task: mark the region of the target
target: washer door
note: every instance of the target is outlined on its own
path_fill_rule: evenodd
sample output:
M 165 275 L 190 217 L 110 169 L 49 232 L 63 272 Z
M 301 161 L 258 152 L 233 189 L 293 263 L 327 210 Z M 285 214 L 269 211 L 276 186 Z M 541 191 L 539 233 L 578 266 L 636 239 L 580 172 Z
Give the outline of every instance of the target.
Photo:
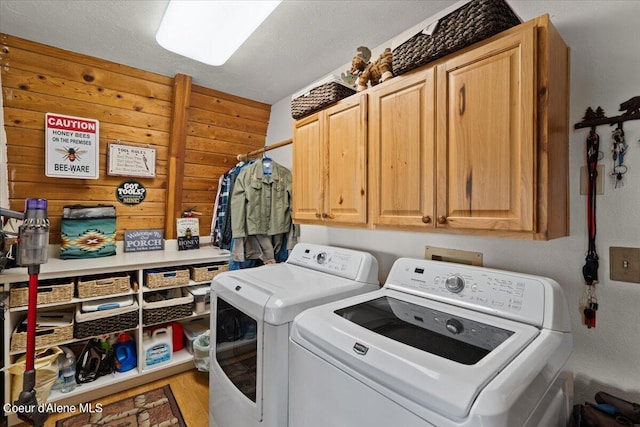
M 331 361 L 358 380 L 427 420 L 429 411 L 434 411 L 449 418 L 463 419 L 468 415 L 472 404 L 486 385 L 522 352 L 541 332 L 535 327 L 443 303 L 388 289 L 384 289 L 305 311 L 296 318 L 292 327 L 291 340 L 322 358 Z
M 474 365 L 505 341 L 515 332 L 486 324 L 464 317 L 454 315 L 387 296 L 381 297 L 334 311 L 336 314 L 362 327 L 395 341 L 464 365 Z
M 222 427 L 244 427 L 262 421 L 263 414 L 262 404 L 263 350 L 264 307 L 271 296 L 238 279 L 227 278 L 224 282 L 214 282 L 211 295 L 212 311 L 211 315 L 210 382 L 211 395 L 210 400 L 210 416 L 215 426 Z

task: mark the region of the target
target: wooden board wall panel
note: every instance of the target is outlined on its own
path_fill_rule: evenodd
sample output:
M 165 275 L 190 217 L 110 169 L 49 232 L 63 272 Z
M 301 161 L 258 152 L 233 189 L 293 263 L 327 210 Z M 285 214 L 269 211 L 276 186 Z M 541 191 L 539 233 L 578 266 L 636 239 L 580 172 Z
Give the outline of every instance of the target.
M 167 149 L 169 138 L 169 133 L 165 131 L 159 130 L 139 128 L 124 125 L 109 123 L 100 123 L 101 142 L 108 138 L 110 143 L 120 139 L 122 143 L 128 143 L 150 145 L 157 149 L 157 158 L 167 159 Z M 13 108 L 4 107 L 5 118 L 5 128 L 7 132 L 9 142 L 11 143 L 10 133 L 16 132 L 15 136 L 19 138 L 22 134 L 19 132 L 37 131 L 41 137 L 40 145 L 44 139 L 44 126 L 43 128 L 44 115 L 40 112 L 29 111 Z M 109 138 L 103 136 L 108 134 Z
M 197 207 L 196 212 L 203 208 L 207 206 L 213 206 L 215 201 L 216 192 L 210 191 L 204 191 L 184 190 L 183 195 L 183 203 L 189 204 Z
M 63 206 L 74 203 L 115 205 L 117 212 L 117 239 L 121 240 L 126 229 L 164 228 L 166 238 L 171 238 L 175 230 L 175 219 L 167 216 L 169 210 L 180 211 L 196 206 L 201 213 L 201 236 L 209 235 L 219 177 L 235 165 L 237 156 L 264 146 L 270 113 L 270 105 L 193 85 L 178 98 L 174 93 L 174 83 L 191 77 L 180 75 L 172 78 L 6 35 L 0 33 L 0 40 L 5 126 L 8 141 L 10 201 L 10 209 L 22 209 L 26 197 L 43 197 L 48 199 L 51 222 L 51 243 L 60 243 L 60 223 Z M 92 118 L 100 121 L 100 177 L 96 180 L 54 178 L 44 176 L 45 135 L 44 116 L 48 112 Z M 147 196 L 142 204 L 131 206 L 122 205 L 116 201 L 115 188 L 128 177 L 105 175 L 107 145 L 119 140 L 124 144 L 149 146 L 156 149 L 156 178 L 136 178 L 147 188 Z M 184 112 L 181 120 L 177 115 L 178 111 Z
M 84 200 L 88 203 L 106 203 L 113 204 L 118 203 L 115 194 L 115 187 L 96 185 L 89 180 L 72 180 L 70 179 L 63 183 L 40 183 L 34 187 L 33 183 L 17 182 L 9 182 L 10 194 L 22 194 L 30 192 L 38 193 L 29 197 L 42 197 L 48 199 L 61 201 L 76 200 Z M 147 192 L 145 202 L 164 202 L 166 195 L 166 189 L 159 189 L 147 188 Z M 49 214 L 55 214 L 54 211 Z
M 190 135 L 205 135 L 209 138 L 213 139 L 245 144 L 263 146 L 266 139 L 266 134 L 261 135 L 229 129 L 206 125 L 189 121 L 187 127 L 187 133 Z
M 227 154 L 235 156 L 239 154 L 245 154 L 248 152 L 262 147 L 264 145 L 256 144 L 244 144 L 236 143 L 197 136 L 187 136 L 187 149 L 192 149 L 198 151 L 211 151 L 216 153 Z
M 203 110 L 199 108 L 191 107 L 189 119 L 192 122 L 224 128 L 242 131 L 257 134 L 266 134 L 268 123 L 249 119 L 232 116 L 225 114 Z
M 4 67 L 15 67 L 38 74 L 67 79 L 73 81 L 91 83 L 97 86 L 133 93 L 153 99 L 172 101 L 171 86 L 174 79 L 149 72 L 131 73 L 132 67 L 110 67 L 113 63 L 83 55 L 78 55 L 50 47 L 39 49 L 36 43 L 29 42 L 29 45 L 20 47 L 5 39 L 5 35 L 0 35 L 2 42 L 0 64 Z M 132 86 L 131 82 L 136 82 Z
M 12 160 L 12 163 L 20 167 L 32 167 L 34 172 L 44 178 L 45 162 L 42 148 L 22 147 L 18 145 L 8 145 L 7 150 L 9 156 Z M 157 187 L 162 187 L 166 181 L 166 177 L 167 161 L 158 161 L 156 171 L 158 175 L 154 178 L 134 177 L 141 182 L 146 186 Z M 105 175 L 98 180 L 101 184 L 105 184 L 109 185 L 113 184 L 117 186 L 117 182 L 125 180 L 129 178 L 123 176 L 113 175 Z M 106 149 L 100 149 L 99 162 L 100 170 L 106 170 Z M 67 181 L 84 181 L 84 179 L 46 177 L 56 182 Z
M 184 156 L 186 144 L 186 127 L 190 102 L 192 78 L 186 75 L 178 74 L 174 80 L 173 91 L 173 98 L 171 131 L 169 149 L 169 163 L 167 181 L 167 187 L 173 190 L 167 194 L 165 214 L 165 237 L 169 239 L 173 239 L 177 237 L 176 226 L 176 218 L 179 218 L 181 214 L 179 206 L 182 201 L 182 186 L 184 179 L 183 175 L 184 171 Z
M 39 184 L 40 183 L 46 184 L 67 185 L 63 182 L 83 182 L 86 180 L 66 179 L 63 181 L 59 178 L 45 176 L 43 170 L 43 166 L 35 166 L 31 164 L 26 165 L 24 164 L 13 163 L 8 166 L 9 181 L 17 181 Z M 153 188 L 164 189 L 166 180 L 166 164 L 161 166 L 157 169 L 160 174 L 157 178 L 153 179 L 149 178 L 139 178 L 139 181 L 147 188 Z M 113 186 L 115 195 L 115 188 L 121 182 L 130 178 L 121 176 L 106 176 L 104 179 L 104 184 Z
M 114 200 L 109 203 L 115 207 L 117 216 L 139 216 L 142 214 L 146 215 L 163 216 L 164 202 L 146 202 L 139 205 L 131 206 L 120 204 Z M 66 201 L 55 200 L 48 203 L 48 207 L 61 211 L 64 206 L 77 204 L 86 204 L 86 200 L 81 199 L 75 200 L 64 200 Z
M 237 163 L 237 157 L 229 154 L 221 154 L 213 152 L 209 152 L 194 150 L 188 150 L 185 154 L 185 163 L 196 164 L 206 164 L 211 165 L 224 166 L 229 169 Z
M 45 132 L 41 125 L 41 129 L 34 129 L 23 127 L 9 126 L 5 126 L 8 144 L 11 145 L 27 146 L 43 148 L 43 142 L 45 138 Z M 153 146 L 156 150 L 156 158 L 161 158 L 166 160 L 167 156 L 167 151 L 166 146 L 155 146 L 152 144 L 139 143 L 132 143 L 138 146 Z M 104 150 L 106 153 L 106 144 L 115 142 L 117 140 L 110 138 L 100 138 L 100 146 L 101 152 Z M 33 113 L 39 117 L 43 116 L 39 113 Z M 103 130 L 101 125 L 100 132 L 102 134 Z M 111 126 L 107 125 L 108 129 Z M 130 141 L 125 142 L 129 143 Z
M 99 97 L 101 104 L 134 111 L 141 111 L 147 113 L 161 115 L 167 117 L 171 115 L 171 102 L 156 99 L 151 102 L 148 97 L 115 90 L 81 82 L 76 82 L 54 77 L 50 77 L 42 74 L 35 75 L 31 72 L 19 69 L 14 65 L 5 70 L 2 83 L 3 87 L 30 91 L 36 93 L 46 93 L 62 97 L 91 102 Z
M 85 183 L 92 180 L 72 179 L 64 179 L 44 176 L 42 172 L 42 166 L 13 164 L 8 168 L 9 172 L 9 181 L 19 179 L 19 182 L 35 184 L 39 187 L 40 184 L 51 184 L 61 186 L 70 186 L 79 185 L 76 183 Z M 163 190 L 165 189 L 166 176 L 162 176 L 154 179 L 146 178 L 142 179 L 136 178 L 148 191 L 150 189 Z M 116 202 L 116 188 L 124 181 L 132 179 L 131 177 L 117 176 L 107 176 L 100 184 L 111 187 L 113 193 L 112 200 Z M 34 185 L 34 192 L 37 188 Z M 68 196 L 73 197 L 73 193 Z
M 46 94 L 36 93 L 28 91 L 3 87 L 3 96 L 7 107 L 43 112 L 42 122 L 44 126 L 44 113 L 51 112 L 95 119 L 101 122 L 113 123 L 135 127 L 164 130 L 168 130 L 170 125 L 170 117 L 133 111 L 101 104 L 99 108 L 95 108 L 98 100 L 92 102 L 82 101 Z
M 172 84 L 173 78 L 132 67 L 121 64 L 92 57 L 66 50 L 34 42 L 24 39 L 6 34 L 0 33 L 0 40 L 3 46 L 11 46 L 56 57 L 62 57 L 69 61 L 73 61 L 81 64 L 97 66 L 111 71 L 123 74 L 145 81 L 150 81 L 170 86 Z
M 189 177 L 189 179 L 185 180 L 183 187 L 185 191 L 189 190 L 206 191 L 212 191 L 217 194 L 218 184 L 219 180 L 214 178 L 194 177 Z
M 271 106 L 267 104 L 257 101 L 222 92 L 217 90 L 197 85 L 192 85 L 192 95 L 198 97 L 202 95 L 220 100 L 220 102 L 225 101 L 229 101 L 233 104 L 248 106 L 260 110 L 266 111 L 268 114 L 262 116 L 263 119 L 267 120 L 269 119 Z M 198 106 L 197 102 L 191 105 Z
M 268 122 L 270 114 L 270 110 L 266 110 L 232 102 L 226 99 L 212 97 L 194 92 L 192 95 L 191 105 L 194 107 L 224 114 L 234 117 L 258 121 Z
M 204 164 L 185 164 L 184 171 L 184 175 L 187 177 L 200 177 L 209 178 L 212 180 L 217 181 L 219 178 L 219 176 L 227 172 L 230 168 L 225 166 L 221 166 Z

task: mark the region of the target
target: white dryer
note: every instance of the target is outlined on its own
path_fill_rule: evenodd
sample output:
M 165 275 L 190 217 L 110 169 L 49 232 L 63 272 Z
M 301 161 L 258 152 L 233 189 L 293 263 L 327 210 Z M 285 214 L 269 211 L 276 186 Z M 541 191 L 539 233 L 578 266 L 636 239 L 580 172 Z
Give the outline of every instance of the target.
M 288 414 L 288 349 L 291 324 L 295 316 L 307 308 L 379 289 L 377 261 L 371 254 L 340 248 L 301 243 L 295 246 L 286 262 L 249 269 L 226 272 L 218 275 L 212 280 L 211 295 L 210 398 L 209 420 L 212 427 L 286 427 Z
M 569 360 L 572 349 L 572 338 L 566 301 L 558 284 L 550 279 L 498 270 L 440 262 L 402 258 L 395 262 L 385 285 L 381 290 L 307 310 L 295 319 L 292 330 L 290 352 L 289 427 L 357 426 L 378 427 L 400 426 L 405 427 L 475 427 L 566 426 L 572 409 L 573 381 Z

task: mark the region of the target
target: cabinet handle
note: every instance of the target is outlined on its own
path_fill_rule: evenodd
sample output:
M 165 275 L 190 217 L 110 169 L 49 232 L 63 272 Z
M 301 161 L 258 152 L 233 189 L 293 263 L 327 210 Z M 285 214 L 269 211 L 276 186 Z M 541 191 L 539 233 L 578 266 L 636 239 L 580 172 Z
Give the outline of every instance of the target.
M 321 214 L 318 212 L 316 212 L 315 215 L 315 217 L 319 219 L 320 217 L 321 219 Z
M 459 94 L 460 95 L 459 102 L 459 112 L 461 116 L 464 114 L 466 107 L 466 90 L 464 84 L 460 87 Z
M 322 218 L 325 219 L 333 219 L 335 218 L 334 215 L 328 214 L 326 213 L 322 213 Z
M 423 216 L 422 218 L 422 222 L 426 224 L 428 224 L 432 222 L 432 220 L 430 216 Z
M 444 216 L 440 216 L 437 218 L 437 222 L 440 224 L 446 224 L 447 222 L 447 218 Z

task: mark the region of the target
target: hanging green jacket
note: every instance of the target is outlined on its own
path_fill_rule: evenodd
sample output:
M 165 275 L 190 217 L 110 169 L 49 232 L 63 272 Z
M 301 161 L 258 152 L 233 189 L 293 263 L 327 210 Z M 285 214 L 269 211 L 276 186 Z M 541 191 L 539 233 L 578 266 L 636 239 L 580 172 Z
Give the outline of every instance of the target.
M 234 238 L 260 234 L 268 236 L 290 232 L 291 226 L 292 180 L 291 172 L 286 168 L 272 161 L 272 175 L 264 175 L 261 161 L 257 161 L 243 169 L 238 176 L 233 187 L 231 198 L 231 214 L 232 234 Z

